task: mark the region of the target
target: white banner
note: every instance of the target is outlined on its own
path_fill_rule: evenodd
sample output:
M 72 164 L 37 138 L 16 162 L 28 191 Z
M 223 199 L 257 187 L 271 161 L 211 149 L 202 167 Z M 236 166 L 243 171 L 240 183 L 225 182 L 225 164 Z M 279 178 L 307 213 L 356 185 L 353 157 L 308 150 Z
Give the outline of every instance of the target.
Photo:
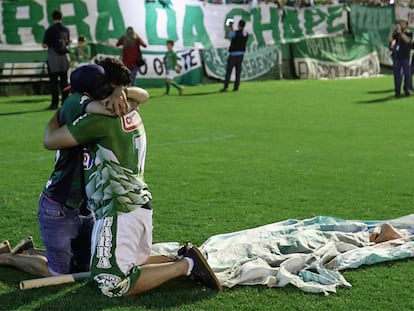
M 366 77 L 378 75 L 380 72 L 380 67 L 377 52 L 372 52 L 372 53 L 360 58 L 351 61 L 345 62 L 325 61 L 312 58 L 299 58 L 295 57 L 294 60 L 295 70 L 300 79 L 331 79 L 349 77 Z
M 119 37 L 123 35 L 127 27 L 131 26 L 148 43 L 150 51 L 165 50 L 165 43 L 167 39 L 175 40 L 175 49 L 194 48 L 198 49 L 227 47 L 228 42 L 225 38 L 225 22 L 227 18 L 233 18 L 236 24 L 241 19 L 246 20 L 246 30 L 252 35 L 249 44 L 266 45 L 300 41 L 306 38 L 316 38 L 333 36 L 344 33 L 347 29 L 347 10 L 341 5 L 323 5 L 307 8 L 298 9 L 286 7 L 282 12 L 276 5 L 263 3 L 253 7 L 249 5 L 231 5 L 203 4 L 203 1 L 193 0 L 171 0 L 171 5 L 165 7 L 159 2 L 148 2 L 144 0 L 103 1 L 93 0 L 52 1 L 42 0 L 20 0 L 18 1 L 0 1 L 0 50 L 40 50 L 44 32 L 51 23 L 52 11 L 57 9 L 63 12 L 63 23 L 71 30 L 71 38 L 75 42 L 79 35 L 85 36 L 89 43 L 114 46 Z

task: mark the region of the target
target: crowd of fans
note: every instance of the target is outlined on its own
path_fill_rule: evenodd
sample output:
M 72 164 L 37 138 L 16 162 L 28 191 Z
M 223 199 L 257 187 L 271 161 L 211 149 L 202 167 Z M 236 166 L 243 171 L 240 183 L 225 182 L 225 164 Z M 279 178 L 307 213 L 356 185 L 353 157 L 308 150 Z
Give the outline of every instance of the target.
M 298 8 L 309 7 L 316 5 L 322 5 L 345 4 L 355 3 L 362 4 L 372 6 L 398 6 L 414 8 L 414 0 L 198 0 L 204 2 L 204 4 L 250 4 L 252 7 L 261 3 L 271 4 L 272 3 L 276 4 L 279 8 L 283 9 L 285 6 L 290 7 Z M 172 0 L 145 0 L 148 2 L 154 2 L 159 1 L 163 3 L 167 3 Z
M 263 2 L 267 4 L 274 3 L 283 8 L 285 5 L 293 7 L 304 7 L 311 6 L 317 4 L 331 4 L 338 3 L 337 0 L 199 0 L 205 2 L 203 3 L 222 4 L 247 4 L 254 5 L 259 4 Z
M 336 4 L 344 2 L 341 0 L 199 0 L 205 3 L 220 4 L 249 4 L 253 6 L 262 3 L 270 4 L 272 3 L 277 4 L 280 8 L 284 8 L 285 6 L 298 8 L 303 7 L 308 7 L 316 5 Z

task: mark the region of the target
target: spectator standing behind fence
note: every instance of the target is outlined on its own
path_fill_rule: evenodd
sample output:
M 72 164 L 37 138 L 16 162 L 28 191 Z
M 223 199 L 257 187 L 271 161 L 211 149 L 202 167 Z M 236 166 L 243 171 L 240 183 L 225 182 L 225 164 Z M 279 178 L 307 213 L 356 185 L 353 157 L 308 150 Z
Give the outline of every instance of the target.
M 398 25 L 392 26 L 390 32 L 389 37 L 390 47 L 392 51 L 393 69 L 394 79 L 395 97 L 401 97 L 401 86 L 403 77 L 404 75 L 404 92 L 406 96 L 410 96 L 410 89 L 412 89 L 412 85 L 410 63 L 410 52 L 413 34 L 407 29 L 408 25 L 408 20 L 404 19 L 400 19 Z
M 131 85 L 135 85 L 135 81 L 139 66 L 143 65 L 143 60 L 142 56 L 141 47 L 147 47 L 147 44 L 140 38 L 138 34 L 137 35 L 132 27 L 128 27 L 124 35 L 117 42 L 116 46 L 123 46 L 122 59 L 123 62 L 131 72 L 132 78 Z
M 57 109 L 59 104 L 59 92 L 60 90 L 62 104 L 68 96 L 68 91 L 63 91 L 68 85 L 68 80 L 69 58 L 68 54 L 70 51 L 70 33 L 68 28 L 62 24 L 62 13 L 59 11 L 53 11 L 52 15 L 53 23 L 45 32 L 42 45 L 43 47 L 48 49 L 47 64 L 50 81 L 51 103 L 48 109 Z
M 227 61 L 226 74 L 224 83 L 224 87 L 220 91 L 225 93 L 228 89 L 230 78 L 233 68 L 235 68 L 235 79 L 233 89 L 233 91 L 238 91 L 239 87 L 242 68 L 242 64 L 246 48 L 247 41 L 249 36 L 248 32 L 244 30 L 245 24 L 246 24 L 244 20 L 240 20 L 238 24 L 238 28 L 235 32 L 233 29 L 233 20 L 227 20 L 226 23 L 227 28 L 225 37 L 231 40 L 229 51 L 229 55 Z

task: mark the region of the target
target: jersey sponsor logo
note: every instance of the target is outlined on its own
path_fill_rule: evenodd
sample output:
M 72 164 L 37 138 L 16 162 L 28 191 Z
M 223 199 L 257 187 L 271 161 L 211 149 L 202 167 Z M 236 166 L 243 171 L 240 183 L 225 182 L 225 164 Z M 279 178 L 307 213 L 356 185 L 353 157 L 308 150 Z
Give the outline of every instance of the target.
M 133 110 L 128 114 L 122 117 L 121 116 L 122 123 L 122 127 L 123 131 L 128 132 L 134 131 L 135 130 L 139 128 L 140 125 L 141 127 L 142 121 L 140 117 L 140 116 L 136 110 Z
M 92 168 L 93 164 L 93 159 L 91 154 L 88 148 L 83 148 L 83 169 L 86 171 L 90 170 Z
M 113 223 L 113 217 L 106 217 L 98 237 L 98 241 L 96 249 L 96 257 L 98 258 L 98 262 L 96 266 L 97 268 L 108 269 L 112 267 L 110 260 L 112 256 L 111 252 L 112 244 L 112 234 L 111 227 Z
M 116 275 L 104 273 L 101 273 L 94 277 L 94 279 L 98 284 L 98 286 L 101 290 L 103 294 L 109 297 L 119 297 L 125 295 L 129 291 L 130 287 L 130 278 L 128 277 L 124 279 Z

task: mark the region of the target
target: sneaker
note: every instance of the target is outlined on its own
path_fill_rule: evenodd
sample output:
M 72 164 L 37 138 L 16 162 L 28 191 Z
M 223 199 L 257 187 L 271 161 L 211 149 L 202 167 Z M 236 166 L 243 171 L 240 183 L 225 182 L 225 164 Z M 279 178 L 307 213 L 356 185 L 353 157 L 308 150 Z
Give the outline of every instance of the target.
M 165 93 L 161 96 L 169 96 L 169 93 Z
M 184 91 L 184 87 L 181 86 L 179 89 L 179 95 L 182 96 Z
M 34 248 L 33 239 L 31 236 L 28 236 L 20 241 L 11 251 L 12 254 L 19 254 L 29 249 L 33 249 Z
M 187 241 L 183 246 L 178 249 L 176 257 L 178 259 L 182 259 L 187 253 L 189 249 L 193 246 L 190 241 Z
M 221 285 L 215 275 L 211 268 L 208 264 L 206 260 L 203 255 L 197 247 L 192 246 L 187 249 L 187 251 L 184 256 L 194 259 L 194 266 L 191 272 L 190 276 L 192 276 L 198 281 L 202 283 L 211 289 L 219 291 L 223 290 Z
M 11 248 L 10 244 L 8 240 L 4 240 L 6 241 L 1 242 L 0 247 L 0 254 L 9 253 L 11 252 Z
M 220 92 L 226 92 L 229 90 L 227 88 L 224 88 L 220 89 Z

